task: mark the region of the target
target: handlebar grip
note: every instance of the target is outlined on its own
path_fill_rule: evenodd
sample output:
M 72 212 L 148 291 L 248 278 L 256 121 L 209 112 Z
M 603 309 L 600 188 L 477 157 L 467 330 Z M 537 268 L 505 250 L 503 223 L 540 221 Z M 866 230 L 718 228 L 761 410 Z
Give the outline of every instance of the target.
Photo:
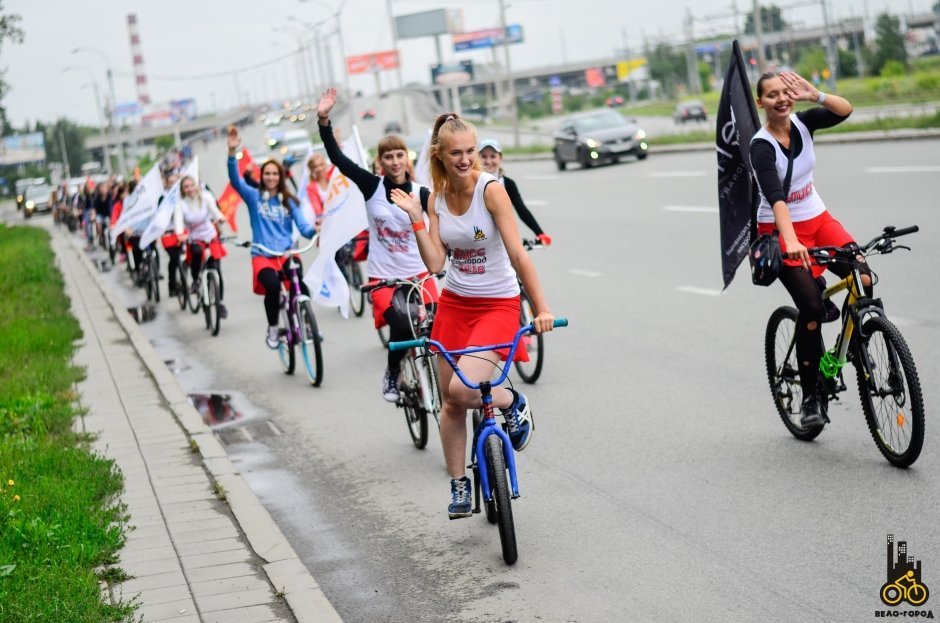
M 427 342 L 426 338 L 405 341 L 389 342 L 388 346 L 388 350 L 391 351 L 407 350 L 413 348 L 418 348 L 426 346 Z
M 557 328 L 560 327 L 568 327 L 568 320 L 566 317 L 554 318 L 553 326 Z
M 895 230 L 889 234 L 893 237 L 897 237 L 910 234 L 915 233 L 919 231 L 919 226 L 915 225 L 910 227 Z

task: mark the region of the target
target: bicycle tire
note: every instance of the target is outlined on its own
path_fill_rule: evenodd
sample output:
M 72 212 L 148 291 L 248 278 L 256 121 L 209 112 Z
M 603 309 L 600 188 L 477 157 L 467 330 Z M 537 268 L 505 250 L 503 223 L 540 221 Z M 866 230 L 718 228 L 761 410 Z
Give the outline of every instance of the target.
M 435 420 L 439 430 L 440 426 L 440 416 L 443 404 L 438 375 L 437 367 L 430 357 L 421 357 L 419 365 L 424 369 L 428 387 L 430 394 L 429 409 L 427 409 L 430 414 Z
M 511 504 L 511 498 L 502 440 L 498 435 L 491 435 L 486 438 L 484 448 L 489 474 L 489 479 L 492 492 L 491 497 L 495 500 L 498 526 L 503 557 L 507 565 L 513 565 L 517 560 L 518 554 L 514 523 Z
M 798 311 L 790 306 L 784 306 L 775 310 L 769 318 L 765 335 L 765 359 L 769 385 L 777 412 L 788 431 L 796 438 L 802 441 L 811 441 L 821 433 L 823 427 L 803 428 L 800 423 L 803 392 L 800 383 L 795 345 L 791 346 L 796 326 Z M 786 361 L 781 361 L 788 351 L 789 355 Z
M 478 489 L 480 486 L 479 473 L 479 469 L 476 462 L 476 442 L 480 429 L 480 425 L 483 418 L 479 409 L 472 410 L 472 430 L 471 461 L 474 468 L 474 475 L 476 479 Z M 498 516 L 496 510 L 496 504 L 494 498 L 487 502 L 484 498 L 483 503 L 485 511 L 485 515 L 489 523 L 496 524 L 498 520 Z
M 285 374 L 289 375 L 293 375 L 296 367 L 296 350 L 291 333 L 292 329 L 290 322 L 286 306 L 281 308 L 281 324 L 279 330 L 278 355 Z
M 520 341 L 520 346 L 525 347 L 529 354 L 530 362 L 515 361 L 514 366 L 521 379 L 528 384 L 534 384 L 540 376 L 544 359 L 544 336 L 541 332 L 524 336 Z M 533 303 L 525 290 L 521 288 L 520 299 L 520 327 L 530 324 L 535 317 Z
M 900 332 L 886 317 L 874 316 L 864 322 L 861 332 L 855 335 L 856 355 L 854 362 L 860 399 L 872 439 L 885 459 L 896 467 L 908 467 L 917 460 L 923 447 L 925 420 L 922 392 L 915 364 L 907 344 Z
M 189 286 L 186 268 L 181 261 L 177 269 L 177 282 L 178 288 L 176 297 L 182 312 L 186 309 L 189 296 Z
M 321 340 L 312 304 L 310 301 L 304 301 L 298 310 L 302 340 L 300 345 L 308 378 L 313 386 L 318 387 L 322 384 L 324 372 L 324 366 Z
M 402 381 L 400 386 L 401 396 L 399 400 L 404 412 L 409 434 L 416 448 L 421 450 L 426 447 L 428 439 L 428 428 L 427 413 L 423 406 L 420 389 L 417 367 L 413 358 L 414 351 L 410 351 L 402 361 Z
M 348 268 L 348 276 L 351 278 L 349 284 L 351 309 L 356 317 L 360 317 L 364 314 L 365 306 L 365 294 L 361 289 L 364 282 L 361 265 L 350 257 Z
M 220 304 L 219 297 L 219 285 L 218 278 L 214 270 L 206 271 L 206 282 L 204 286 L 206 289 L 206 294 L 205 311 L 207 323 L 207 329 L 211 329 L 211 335 L 216 337 L 219 333 L 221 324 Z

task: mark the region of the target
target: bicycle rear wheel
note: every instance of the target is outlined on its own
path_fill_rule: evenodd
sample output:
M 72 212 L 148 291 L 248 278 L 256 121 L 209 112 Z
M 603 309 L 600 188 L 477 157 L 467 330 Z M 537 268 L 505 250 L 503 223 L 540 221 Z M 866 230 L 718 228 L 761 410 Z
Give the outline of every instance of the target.
M 400 387 L 401 394 L 399 402 L 403 409 L 409 433 L 416 448 L 422 449 L 426 447 L 428 439 L 428 429 L 427 412 L 423 405 L 418 369 L 413 357 L 414 351 L 410 351 L 402 361 L 401 368 L 402 377 Z
M 178 268 L 177 280 L 178 288 L 176 297 L 181 311 L 186 309 L 187 303 L 189 296 L 189 287 L 187 270 L 182 261 Z
M 417 364 L 422 382 L 421 387 L 423 402 L 426 410 L 435 420 L 439 429 L 440 425 L 440 415 L 442 408 L 442 399 L 436 363 L 429 356 L 422 356 Z
M 361 265 L 350 258 L 348 269 L 351 308 L 356 317 L 361 317 L 365 309 L 365 294 L 361 289 L 364 282 Z
M 302 340 L 300 344 L 306 371 L 312 385 L 318 387 L 322 384 L 324 369 L 321 340 L 312 304 L 309 300 L 305 300 L 299 307 L 299 321 Z
M 221 318 L 219 311 L 220 304 L 219 295 L 219 286 L 218 277 L 214 270 L 210 270 L 205 273 L 206 277 L 206 282 L 204 286 L 206 289 L 206 298 L 204 308 L 206 319 L 207 329 L 210 329 L 213 336 L 217 336 L 220 330 Z
M 525 348 L 529 356 L 529 362 L 514 362 L 515 369 L 524 382 L 532 384 L 537 381 L 541 373 L 544 356 L 544 336 L 540 333 L 523 336 L 520 341 L 520 346 Z M 531 323 L 535 316 L 533 305 L 529 296 L 523 288 L 520 298 L 521 307 L 520 326 L 525 326 Z
M 292 329 L 288 312 L 286 307 L 281 308 L 281 324 L 279 330 L 278 352 L 280 361 L 285 373 L 291 375 L 294 373 L 296 365 L 296 350 L 291 333 Z
M 500 539 L 504 561 L 510 566 L 517 561 L 518 556 L 516 539 L 507 472 L 502 440 L 498 435 L 492 434 L 486 438 L 484 449 L 489 475 L 489 482 L 491 489 L 491 496 L 495 503 Z
M 920 454 L 923 445 L 925 425 L 923 399 L 917 371 L 910 351 L 901 333 L 886 317 L 874 316 L 865 321 L 861 331 L 855 336 L 857 357 L 854 361 L 861 403 L 872 438 L 882 454 L 893 466 L 906 467 L 914 463 Z
M 800 423 L 803 392 L 800 382 L 794 336 L 798 312 L 794 307 L 784 306 L 775 310 L 768 321 L 765 337 L 765 354 L 766 366 L 771 393 L 779 416 L 789 432 L 795 437 L 803 441 L 810 441 L 816 438 L 823 429 L 819 427 L 813 428 L 803 428 Z

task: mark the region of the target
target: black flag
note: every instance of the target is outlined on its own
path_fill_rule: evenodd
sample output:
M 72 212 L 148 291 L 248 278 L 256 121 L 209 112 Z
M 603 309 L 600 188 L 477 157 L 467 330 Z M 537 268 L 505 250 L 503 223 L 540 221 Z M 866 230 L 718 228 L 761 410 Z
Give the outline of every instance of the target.
M 724 287 L 729 285 L 739 264 L 746 257 L 755 224 L 758 201 L 758 190 L 751 176 L 749 150 L 751 138 L 760 127 L 760 122 L 746 72 L 746 67 L 737 41 L 735 39 L 729 66 L 724 82 L 717 114 L 716 146 L 717 150 L 720 233 Z

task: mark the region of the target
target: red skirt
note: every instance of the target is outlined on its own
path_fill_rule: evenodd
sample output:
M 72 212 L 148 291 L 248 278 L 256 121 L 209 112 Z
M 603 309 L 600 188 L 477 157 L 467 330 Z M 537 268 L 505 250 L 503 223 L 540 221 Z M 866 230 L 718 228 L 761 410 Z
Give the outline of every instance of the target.
M 259 295 L 266 295 L 265 288 L 258 282 L 258 273 L 265 268 L 271 268 L 279 273 L 289 256 L 281 257 L 252 256 L 252 268 L 253 274 L 252 278 L 253 292 Z
M 810 220 L 794 222 L 793 225 L 798 241 L 808 248 L 823 246 L 837 246 L 842 247 L 855 242 L 852 237 L 844 228 L 827 210 Z M 802 265 L 800 260 L 786 258 L 787 251 L 783 238 L 778 235 L 781 251 L 784 255 L 783 265 L 797 267 Z M 776 226 L 774 223 L 758 223 L 758 234 L 772 233 Z M 814 278 L 821 276 L 826 270 L 824 266 L 818 265 L 815 259 L 811 259 L 812 273 Z
M 445 289 L 441 294 L 434 320 L 431 338 L 438 341 L 448 350 L 457 350 L 472 346 L 484 346 L 494 344 L 511 342 L 521 325 L 521 308 L 520 297 L 500 298 L 467 297 L 459 295 Z M 530 361 L 521 339 L 513 360 L 523 362 Z M 507 360 L 509 348 L 497 350 L 502 360 Z
M 391 287 L 387 287 L 374 290 L 369 293 L 373 311 L 374 325 L 376 329 L 383 328 L 387 323 L 384 317 L 385 312 L 391 305 L 392 298 L 395 288 Z M 425 304 L 435 303 L 439 300 L 439 295 L 436 283 L 432 278 L 424 282 L 423 293 L 423 300 Z M 375 278 L 370 278 L 369 283 L 370 285 L 382 280 Z M 428 275 L 427 271 L 415 278 L 422 279 Z
M 220 260 L 227 255 L 227 252 L 217 237 L 211 241 L 191 241 L 186 247 L 186 256 L 185 261 L 187 264 L 191 263 L 193 248 L 198 245 L 203 254 L 206 247 L 208 248 L 212 259 Z

